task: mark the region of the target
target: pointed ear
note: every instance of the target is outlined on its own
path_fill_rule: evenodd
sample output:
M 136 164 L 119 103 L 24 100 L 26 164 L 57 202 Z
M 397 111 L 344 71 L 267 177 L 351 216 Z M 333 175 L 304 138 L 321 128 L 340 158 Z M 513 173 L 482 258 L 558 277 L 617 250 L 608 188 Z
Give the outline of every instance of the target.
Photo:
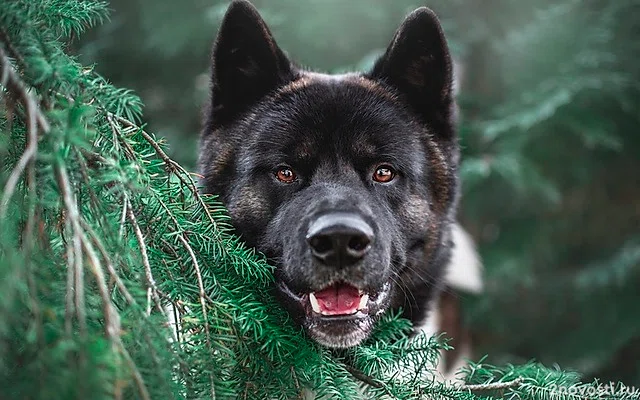
M 215 129 L 231 121 L 269 92 L 292 80 L 294 76 L 290 62 L 277 45 L 269 29 L 255 8 L 248 1 L 236 0 L 229 6 L 222 23 L 213 49 L 212 86 L 209 121 L 209 129 Z
M 453 99 L 452 70 L 452 62 L 442 28 L 435 14 L 429 8 L 423 7 L 411 13 L 402 23 L 385 53 L 375 64 L 372 70 L 368 75 L 371 79 L 377 79 L 395 88 L 406 100 L 414 111 L 427 122 L 443 126 L 437 128 L 438 134 L 449 138 L 453 135 L 452 122 L 455 107 Z

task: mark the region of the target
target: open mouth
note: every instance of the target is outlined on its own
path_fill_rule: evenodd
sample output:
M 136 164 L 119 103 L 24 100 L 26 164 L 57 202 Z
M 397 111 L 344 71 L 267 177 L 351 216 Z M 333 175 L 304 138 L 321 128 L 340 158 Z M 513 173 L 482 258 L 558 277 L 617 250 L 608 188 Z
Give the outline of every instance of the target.
M 335 283 L 319 291 L 309 293 L 308 297 L 313 313 L 325 316 L 332 316 L 351 315 L 361 311 L 366 311 L 369 300 L 369 295 L 356 287 L 347 283 Z
M 390 299 L 391 286 L 388 281 L 375 290 L 366 290 L 344 281 L 334 282 L 319 290 L 302 293 L 295 293 L 282 281 L 278 281 L 277 288 L 286 306 L 293 315 L 299 317 L 302 324 L 309 335 L 318 342 L 326 347 L 344 348 L 356 345 L 368 337 L 372 330 L 375 320 L 387 309 Z
M 315 318 L 330 317 L 361 316 L 367 314 L 376 315 L 383 312 L 388 300 L 390 289 L 390 284 L 386 283 L 376 291 L 365 291 L 350 283 L 341 281 L 332 283 L 320 290 L 304 293 L 295 293 L 282 281 L 278 281 L 277 286 L 281 294 L 285 296 L 289 302 L 296 303 L 299 309 L 301 308 L 308 317 Z

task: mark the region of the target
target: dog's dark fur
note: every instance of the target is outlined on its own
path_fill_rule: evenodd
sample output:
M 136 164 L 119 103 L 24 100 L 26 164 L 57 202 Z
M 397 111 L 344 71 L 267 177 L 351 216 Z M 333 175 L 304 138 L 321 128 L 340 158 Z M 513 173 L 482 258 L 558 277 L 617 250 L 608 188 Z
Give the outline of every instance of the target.
M 451 249 L 451 225 L 455 218 L 458 188 L 458 147 L 454 127 L 455 109 L 452 87 L 452 61 L 437 17 L 427 8 L 417 9 L 404 20 L 385 53 L 369 72 L 333 76 L 309 72 L 294 66 L 276 44 L 266 24 L 247 1 L 232 2 L 222 24 L 213 51 L 211 98 L 201 139 L 199 162 L 205 192 L 217 194 L 230 212 L 233 226 L 247 243 L 262 252 L 276 265 L 276 291 L 283 303 L 311 337 L 329 347 L 350 347 L 367 338 L 377 317 L 388 309 L 403 308 L 405 316 L 417 324 L 426 317 L 430 301 L 437 293 Z M 326 215 L 344 215 L 369 228 L 373 234 L 370 247 L 363 258 L 349 266 L 320 262 L 312 253 L 308 240 L 310 227 Z M 353 316 L 328 317 L 312 313 L 307 294 L 337 282 L 345 282 L 371 295 L 368 309 Z M 371 179 L 379 164 L 392 166 L 397 176 L 387 184 Z M 284 165 L 296 173 L 296 181 L 283 184 L 275 175 Z

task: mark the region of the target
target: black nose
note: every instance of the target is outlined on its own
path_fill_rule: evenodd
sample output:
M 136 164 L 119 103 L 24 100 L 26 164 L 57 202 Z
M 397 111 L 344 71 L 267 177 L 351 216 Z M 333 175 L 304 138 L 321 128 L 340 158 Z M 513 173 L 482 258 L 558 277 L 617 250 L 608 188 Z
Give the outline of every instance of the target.
M 322 216 L 312 223 L 307 234 L 307 240 L 310 246 L 313 256 L 324 264 L 337 267 L 345 267 L 354 264 L 365 256 L 370 248 L 374 237 L 372 228 L 360 217 L 354 214 L 346 213 L 333 213 Z

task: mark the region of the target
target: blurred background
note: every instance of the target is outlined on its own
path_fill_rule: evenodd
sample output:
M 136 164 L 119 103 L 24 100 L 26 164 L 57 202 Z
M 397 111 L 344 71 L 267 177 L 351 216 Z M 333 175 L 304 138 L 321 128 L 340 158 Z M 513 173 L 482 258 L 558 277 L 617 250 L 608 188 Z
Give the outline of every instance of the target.
M 640 0 L 434 0 L 427 3 L 403 0 L 254 0 L 282 48 L 301 65 L 327 72 L 367 69 L 385 48 L 404 15 L 422 4 L 433 8 L 441 18 L 455 58 L 461 66 L 461 127 L 463 195 L 460 219 L 476 240 L 485 263 L 486 289 L 480 296 L 461 295 L 466 319 L 472 330 L 476 360 L 487 353 L 490 363 L 520 363 L 533 359 L 582 372 L 586 378 L 620 381 L 638 387 L 640 379 Z M 116 85 L 133 89 L 142 96 L 149 130 L 168 140 L 171 155 L 194 172 L 200 123 L 200 108 L 208 95 L 210 47 L 228 2 L 213 0 L 111 0 L 112 18 L 73 45 L 82 63 L 95 64 L 98 71 Z

